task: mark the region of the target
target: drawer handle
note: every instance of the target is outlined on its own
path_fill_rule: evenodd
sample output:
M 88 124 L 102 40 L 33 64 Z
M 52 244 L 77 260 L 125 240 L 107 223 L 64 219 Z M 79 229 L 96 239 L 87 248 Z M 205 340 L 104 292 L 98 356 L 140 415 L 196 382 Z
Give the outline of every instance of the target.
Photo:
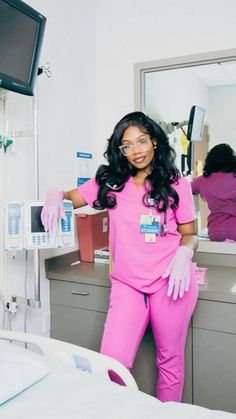
M 87 296 L 89 295 L 89 292 L 83 292 L 75 291 L 70 292 L 74 295 Z

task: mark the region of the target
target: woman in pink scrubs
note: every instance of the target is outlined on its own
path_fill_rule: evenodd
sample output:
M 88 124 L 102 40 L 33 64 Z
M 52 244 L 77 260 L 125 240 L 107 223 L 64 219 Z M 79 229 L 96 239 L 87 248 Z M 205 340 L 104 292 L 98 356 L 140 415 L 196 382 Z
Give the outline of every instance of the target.
M 193 274 L 192 261 L 193 252 L 197 245 L 194 204 L 190 184 L 185 178 L 181 177 L 174 163 L 175 153 L 169 144 L 168 138 L 158 124 L 141 112 L 134 112 L 125 116 L 117 123 L 109 140 L 105 154 L 108 164 L 99 166 L 95 177 L 74 190 L 63 192 L 55 188 L 49 189 L 41 217 L 46 230 L 51 230 L 59 216 L 63 217 L 62 199 L 71 199 L 75 209 L 88 204 L 97 209 L 107 209 L 109 214 L 109 229 L 112 260 L 110 303 L 101 344 L 101 352 L 118 360 L 131 369 L 139 346 L 148 324 L 151 324 L 157 349 L 157 356 L 156 360 L 158 369 L 157 397 L 162 401 L 181 401 L 184 378 L 184 354 L 186 337 L 190 319 L 196 304 L 198 293 L 198 287 Z
M 213 241 L 223 241 L 228 239 L 236 241 L 236 156 L 234 151 L 228 144 L 222 143 L 212 148 L 208 153 L 206 158 L 202 176 L 200 176 L 192 181 L 191 185 L 193 194 L 198 194 L 207 202 L 210 213 L 208 217 L 208 232 L 209 238 Z

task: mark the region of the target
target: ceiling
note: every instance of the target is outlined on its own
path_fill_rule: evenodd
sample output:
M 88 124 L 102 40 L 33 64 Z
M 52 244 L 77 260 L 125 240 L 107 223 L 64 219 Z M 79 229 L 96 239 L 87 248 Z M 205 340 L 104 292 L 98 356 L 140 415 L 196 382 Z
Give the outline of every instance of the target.
M 191 71 L 203 82 L 208 86 L 211 87 L 217 86 L 226 85 L 236 84 L 236 61 L 232 61 L 230 62 L 224 62 L 213 64 L 203 65 L 191 67 Z

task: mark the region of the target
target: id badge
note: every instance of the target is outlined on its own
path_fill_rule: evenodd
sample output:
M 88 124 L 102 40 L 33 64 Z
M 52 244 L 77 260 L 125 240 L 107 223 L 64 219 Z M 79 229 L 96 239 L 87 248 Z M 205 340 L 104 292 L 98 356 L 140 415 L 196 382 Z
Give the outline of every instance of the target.
M 147 214 L 149 215 L 141 215 L 140 218 L 140 233 L 145 235 L 144 236 L 145 242 L 156 242 L 156 235 L 159 235 L 161 230 L 160 221 L 160 216 L 151 214 Z

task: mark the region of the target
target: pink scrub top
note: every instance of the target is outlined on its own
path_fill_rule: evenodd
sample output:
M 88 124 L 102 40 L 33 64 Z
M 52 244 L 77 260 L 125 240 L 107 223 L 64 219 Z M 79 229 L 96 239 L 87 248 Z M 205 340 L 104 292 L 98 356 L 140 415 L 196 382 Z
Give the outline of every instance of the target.
M 192 181 L 191 185 L 193 194 L 200 194 L 201 198 L 207 202 L 210 213 L 208 217 L 208 233 L 211 240 L 218 241 L 223 241 L 227 239 L 236 240 L 236 177 L 232 172 L 230 173 L 216 172 L 218 173 L 212 173 L 209 177 L 200 176 Z
M 161 218 L 161 223 L 164 223 L 164 213 L 159 213 L 152 207 L 146 207 L 143 203 L 142 198 L 146 191 L 145 187 L 137 188 L 131 176 L 126 183 L 124 189 L 120 192 L 111 191 L 115 195 L 117 204 L 114 209 L 108 209 L 109 217 L 109 237 L 112 256 L 112 272 L 110 273 L 111 279 L 118 280 L 123 282 L 142 292 L 149 293 L 156 292 L 167 281 L 161 277 L 167 268 L 180 244 L 181 236 L 177 230 L 178 224 L 188 223 L 192 221 L 196 218 L 191 186 L 184 176 L 180 178 L 178 182 L 172 185 L 179 196 L 179 206 L 173 210 L 168 207 L 167 214 L 167 225 L 168 231 L 166 236 L 156 235 L 156 240 L 154 243 L 146 242 L 144 236 L 140 231 L 140 215 L 159 214 Z M 97 197 L 98 187 L 94 178 L 78 187 L 79 192 L 87 203 L 92 206 Z

